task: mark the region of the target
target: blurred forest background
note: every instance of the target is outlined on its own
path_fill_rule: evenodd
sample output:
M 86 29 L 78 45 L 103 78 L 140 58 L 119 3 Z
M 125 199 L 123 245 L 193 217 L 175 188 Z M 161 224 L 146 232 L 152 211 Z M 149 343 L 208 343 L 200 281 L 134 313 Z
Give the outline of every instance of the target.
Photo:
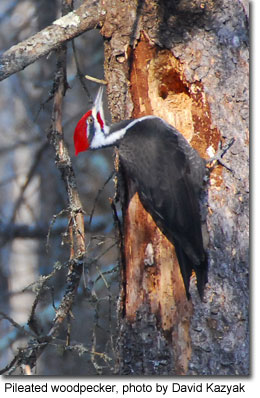
M 51 98 L 56 62 L 55 54 L 51 54 L 0 83 L 0 246 L 0 369 L 4 368 L 12 360 L 18 349 L 26 345 L 31 333 L 27 324 L 39 286 L 39 277 L 50 275 L 40 294 L 35 310 L 38 332 L 47 332 L 63 294 L 67 270 L 63 265 L 68 259 L 70 250 L 67 237 L 66 196 L 64 184 L 55 165 L 55 154 L 45 138 L 51 124 L 52 102 Z M 89 375 L 113 373 L 116 323 L 116 305 L 118 294 L 118 252 L 112 211 L 109 199 L 114 193 L 114 183 L 112 177 L 106 185 L 113 168 L 112 150 L 108 150 L 82 154 L 75 158 L 73 144 L 73 134 L 76 123 L 89 108 L 98 88 L 97 84 L 78 77 L 80 73 L 103 79 L 103 40 L 97 31 L 91 30 L 68 44 L 67 61 L 67 76 L 69 87 L 64 98 L 63 125 L 65 140 L 71 156 L 81 200 L 85 211 L 86 237 L 88 256 L 84 273 L 71 315 L 64 324 L 57 340 L 49 345 L 37 362 L 36 374 L 45 375 Z M 2 52 L 44 28 L 61 16 L 61 2 L 52 0 L 0 0 L 0 48 Z M 23 369 L 10 369 L 19 375 Z M 75 9 L 80 5 L 81 1 L 74 1 Z

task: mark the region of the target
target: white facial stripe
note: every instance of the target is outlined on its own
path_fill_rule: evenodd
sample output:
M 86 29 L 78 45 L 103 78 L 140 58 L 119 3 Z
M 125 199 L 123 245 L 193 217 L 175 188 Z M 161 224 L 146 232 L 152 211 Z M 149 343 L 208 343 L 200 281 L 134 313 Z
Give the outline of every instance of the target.
M 122 129 L 115 132 L 111 134 L 109 134 L 109 128 L 108 126 L 104 126 L 104 134 L 99 127 L 95 134 L 91 143 L 91 148 L 93 149 L 97 149 L 103 147 L 110 146 L 123 137 L 126 131 L 125 129 Z
M 136 124 L 144 120 L 158 118 L 158 117 L 150 115 L 151 116 L 145 116 L 138 119 L 136 119 L 129 123 L 126 127 L 109 134 L 109 128 L 108 126 L 104 126 L 104 133 L 101 131 L 100 126 L 98 129 L 96 125 L 96 131 L 90 146 L 93 149 L 97 149 L 102 147 L 111 146 L 121 139 L 125 134 L 128 130 Z

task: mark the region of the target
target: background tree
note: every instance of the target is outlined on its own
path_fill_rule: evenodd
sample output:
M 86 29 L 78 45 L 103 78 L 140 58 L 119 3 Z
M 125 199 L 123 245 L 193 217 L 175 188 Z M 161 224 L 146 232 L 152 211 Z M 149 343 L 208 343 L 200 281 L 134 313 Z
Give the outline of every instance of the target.
M 178 266 L 172 247 L 155 226 L 135 195 L 126 210 L 124 228 L 124 246 L 121 251 L 122 287 L 120 297 L 118 340 L 116 350 L 114 336 L 107 340 L 102 327 L 114 328 L 115 309 L 112 304 L 115 291 L 110 287 L 102 297 L 95 284 L 102 280 L 105 284 L 101 290 L 108 289 L 107 276 L 116 269 L 110 265 L 100 270 L 98 247 L 87 227 L 87 238 L 82 243 L 82 228 L 77 225 L 80 206 L 54 206 L 48 203 L 50 195 L 38 195 L 43 211 L 39 221 L 43 221 L 43 215 L 64 214 L 63 207 L 67 210 L 69 223 L 63 241 L 69 240 L 69 272 L 60 286 L 59 300 L 55 285 L 55 297 L 61 310 L 67 299 L 71 280 L 74 288 L 80 283 L 71 277 L 75 275 L 78 255 L 72 234 L 78 234 L 78 244 L 87 243 L 88 253 L 84 260 L 89 273 L 87 281 L 80 286 L 73 312 L 76 319 L 62 330 L 55 325 L 67 323 L 56 314 L 54 321 L 44 322 L 45 332 L 41 331 L 36 320 L 36 306 L 48 307 L 43 300 L 49 300 L 54 283 L 51 277 L 36 292 L 35 308 L 31 312 L 30 319 L 38 354 L 44 346 L 43 356 L 54 347 L 62 347 L 65 356 L 70 351 L 86 353 L 93 365 L 84 368 L 83 374 L 94 372 L 129 374 L 207 374 L 222 375 L 249 374 L 248 307 L 249 294 L 248 285 L 248 15 L 247 1 L 230 2 L 226 0 L 204 1 L 166 1 L 104 1 L 100 2 L 86 1 L 72 14 L 59 19 L 39 33 L 2 54 L 2 79 L 14 73 L 87 30 L 99 27 L 104 41 L 104 65 L 109 107 L 113 121 L 150 114 L 161 116 L 181 131 L 205 159 L 215 152 L 219 143 L 235 137 L 235 142 L 225 157 L 229 170 L 219 165 L 212 172 L 202 208 L 208 208 L 202 213 L 209 235 L 209 281 L 205 293 L 205 300 L 201 303 L 198 297 L 194 280 L 191 284 L 191 302 L 187 302 Z M 67 78 L 73 89 L 68 91 L 64 69 L 64 54 L 59 50 L 57 67 L 53 87 L 47 99 L 55 97 L 49 139 L 56 149 L 56 160 L 67 188 L 67 201 L 71 199 L 67 177 L 71 176 L 69 158 L 61 159 L 60 144 L 62 140 L 59 117 L 54 111 L 61 108 L 61 97 L 57 98 L 58 89 L 66 91 L 64 115 L 68 115 L 68 138 L 73 128 L 70 122 L 86 111 L 87 106 L 80 105 L 89 93 L 75 91 L 76 81 Z M 107 174 L 100 186 L 109 178 L 106 163 L 112 153 L 104 155 L 90 155 L 77 160 L 76 173 L 82 201 L 85 205 L 91 201 L 90 189 L 98 175 L 97 168 L 105 169 Z M 78 335 L 68 330 L 74 329 L 82 305 L 92 322 L 92 345 L 89 340 L 91 331 Z M 85 37 L 81 36 L 74 44 L 77 68 L 87 58 L 89 47 L 84 45 Z M 41 126 L 40 119 L 45 111 L 50 116 L 50 101 L 43 103 L 44 91 L 37 91 L 42 106 L 35 126 Z M 24 349 L 12 364 L 35 364 Z M 11 211 L 24 204 L 24 193 L 30 184 L 26 182 Z M 16 217 L 7 217 L 6 228 L 16 232 Z M 47 149 L 37 150 L 30 147 L 38 163 Z M 29 70 L 40 63 L 35 63 L 23 72 L 31 84 L 34 74 Z M 70 317 L 70 307 L 75 300 L 75 288 L 64 313 Z M 153 247 L 153 256 L 150 267 L 146 266 L 148 259 L 148 243 Z M 75 77 L 75 69 L 71 63 L 69 50 L 67 70 Z M 115 264 L 116 253 L 107 255 L 105 262 Z M 36 163 L 25 175 L 35 177 Z M 102 53 L 94 50 L 89 58 L 91 62 Z M 44 60 L 45 68 L 53 68 L 52 60 Z M 61 201 L 65 198 L 64 184 L 60 191 Z M 96 74 L 89 69 L 84 64 L 84 73 Z M 100 312 L 110 314 L 101 322 Z M 105 251 L 110 247 L 106 232 Z M 87 294 L 87 301 L 80 294 L 80 289 Z M 53 174 L 53 154 L 49 154 L 52 162 L 50 169 Z M 54 182 L 54 188 L 60 180 L 58 173 Z M 47 148 L 45 138 L 41 138 L 43 148 Z M 31 209 L 40 208 L 37 204 L 30 204 Z M 92 216 L 92 206 L 88 206 L 88 213 Z M 108 225 L 102 211 L 102 222 Z M 58 80 L 63 70 L 64 80 Z M 47 176 L 44 167 L 42 180 Z M 6 231 L 3 235 L 6 250 Z M 72 335 L 77 344 L 71 344 Z M 98 276 L 91 265 L 98 269 Z M 44 74 L 40 68 L 38 77 Z M 70 372 L 78 373 L 76 367 Z M 20 145 L 28 149 L 23 141 Z M 84 346 L 77 343 L 83 340 Z

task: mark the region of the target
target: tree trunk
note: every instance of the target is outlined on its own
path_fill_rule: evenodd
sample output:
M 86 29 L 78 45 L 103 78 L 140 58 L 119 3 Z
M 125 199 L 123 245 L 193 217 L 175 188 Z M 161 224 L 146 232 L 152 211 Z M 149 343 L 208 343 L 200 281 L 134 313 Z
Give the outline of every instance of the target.
M 207 158 L 217 150 L 219 143 L 235 137 L 235 142 L 224 158 L 231 171 L 219 165 L 212 171 L 202 205 L 202 216 L 205 220 L 209 236 L 208 250 L 209 262 L 209 281 L 205 290 L 205 300 L 200 302 L 193 277 L 191 283 L 191 301 L 187 300 L 174 248 L 157 228 L 150 215 L 146 213 L 139 200 L 138 194 L 123 199 L 124 219 L 123 291 L 120 315 L 119 357 L 118 372 L 124 374 L 228 375 L 246 375 L 249 371 L 248 310 L 249 295 L 248 286 L 248 127 L 248 14 L 246 1 L 211 0 L 206 2 L 199 0 L 188 1 L 178 0 L 136 1 L 104 0 L 104 7 L 108 10 L 101 32 L 105 40 L 105 71 L 109 104 L 114 122 L 128 118 L 152 114 L 162 117 L 179 130 L 199 152 L 202 157 Z

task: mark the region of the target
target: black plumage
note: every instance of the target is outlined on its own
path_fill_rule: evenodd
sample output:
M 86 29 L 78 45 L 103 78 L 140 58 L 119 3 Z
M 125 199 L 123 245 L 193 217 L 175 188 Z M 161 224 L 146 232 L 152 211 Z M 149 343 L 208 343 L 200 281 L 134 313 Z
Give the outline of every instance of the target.
M 206 163 L 177 130 L 159 118 L 152 117 L 142 119 L 131 126 L 132 121 L 125 121 L 111 127 L 110 134 L 123 128 L 127 129 L 125 135 L 115 143 L 118 147 L 121 167 L 134 184 L 136 190 L 144 207 L 151 215 L 157 225 L 168 239 L 175 247 L 187 295 L 189 299 L 189 282 L 193 268 L 196 274 L 198 291 L 202 299 L 204 286 L 207 281 L 207 256 L 203 244 L 199 201 L 199 197 L 206 169 Z

